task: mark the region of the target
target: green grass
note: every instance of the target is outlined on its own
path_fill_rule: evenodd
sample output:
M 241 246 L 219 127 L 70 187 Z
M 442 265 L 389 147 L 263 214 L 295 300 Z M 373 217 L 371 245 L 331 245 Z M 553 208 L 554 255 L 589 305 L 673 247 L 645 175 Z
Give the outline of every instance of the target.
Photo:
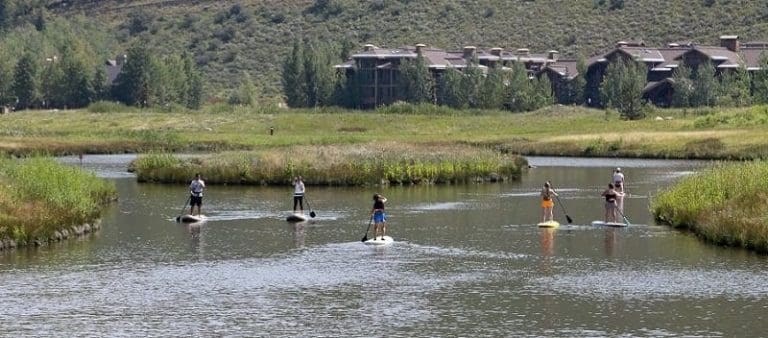
M 221 154 L 181 158 L 166 154 L 152 154 L 139 157 L 134 165 L 138 180 L 145 182 L 185 183 L 198 172 L 210 184 L 290 184 L 295 175 L 304 175 L 306 184 L 323 185 L 372 185 L 383 184 L 455 183 L 503 180 L 518 178 L 527 164 L 524 158 L 518 156 L 504 155 L 495 150 L 465 145 L 447 144 L 426 144 L 412 145 L 390 142 L 354 145 L 322 146 L 298 146 L 251 152 L 231 152 Z
M 114 112 L 79 110 L 51 112 L 47 111 L 27 111 L 0 116 L 0 152 L 24 155 L 44 152 L 52 154 L 148 152 L 214 152 L 230 150 L 254 150 L 290 146 L 362 144 L 377 142 L 464 144 L 502 149 L 506 152 L 533 155 L 645 157 L 656 158 L 752 159 L 768 157 L 768 121 L 762 118 L 768 106 L 691 111 L 685 110 L 660 110 L 652 112 L 646 120 L 622 121 L 615 112 L 565 106 L 552 106 L 534 112 L 517 114 L 499 111 L 466 111 L 405 105 L 385 108 L 378 111 L 351 111 L 334 108 L 318 109 L 283 109 L 272 107 L 255 108 L 213 105 L 196 112 L 129 109 L 121 106 Z M 657 122 L 655 116 L 670 117 Z M 274 127 L 274 135 L 270 135 L 269 129 Z
M 113 183 L 98 178 L 77 168 L 60 164 L 49 158 L 31 158 L 22 160 L 4 159 L 0 161 L 0 238 L 9 237 L 16 240 L 27 241 L 37 238 L 48 238 L 55 231 L 90 222 L 99 217 L 102 206 L 116 197 L 116 190 Z
M 768 253 L 768 162 L 759 161 L 740 164 L 726 164 L 717 166 L 707 171 L 686 178 L 667 191 L 660 193 L 652 202 L 652 212 L 657 220 L 677 228 L 689 229 L 705 240 L 720 245 L 742 247 L 764 253 Z

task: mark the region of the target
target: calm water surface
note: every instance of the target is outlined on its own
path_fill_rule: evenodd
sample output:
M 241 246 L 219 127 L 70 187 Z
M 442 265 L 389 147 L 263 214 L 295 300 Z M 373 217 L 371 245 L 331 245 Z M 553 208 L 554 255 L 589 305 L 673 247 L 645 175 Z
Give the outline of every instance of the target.
M 291 224 L 283 220 L 291 206 L 291 188 L 212 186 L 206 192 L 204 210 L 210 221 L 200 225 L 181 225 L 173 222 L 186 198 L 186 187 L 139 184 L 123 170 L 130 156 L 87 156 L 83 166 L 116 182 L 121 199 L 106 212 L 101 231 L 87 239 L 57 244 L 46 248 L 0 252 L 0 336 L 82 337 L 87 336 L 375 336 L 398 337 L 432 336 L 499 337 L 546 336 L 768 336 L 768 263 L 765 257 L 738 250 L 708 246 L 689 235 L 654 225 L 649 210 L 649 198 L 678 178 L 705 167 L 707 163 L 638 160 L 530 158 L 533 167 L 520 182 L 497 184 L 374 188 L 308 188 L 308 200 L 318 216 L 307 223 Z M 622 229 L 590 227 L 590 222 L 603 216 L 600 194 L 617 164 L 626 171 L 629 195 L 625 202 L 626 214 L 634 226 Z M 379 249 L 359 243 L 368 222 L 371 195 L 377 191 L 387 196 L 393 245 Z M 564 207 L 575 223 L 551 231 L 534 226 L 539 221 L 538 190 L 545 180 L 552 180 L 561 195 L 555 218 L 565 224 Z M 64 161 L 78 166 L 78 160 L 66 157 Z

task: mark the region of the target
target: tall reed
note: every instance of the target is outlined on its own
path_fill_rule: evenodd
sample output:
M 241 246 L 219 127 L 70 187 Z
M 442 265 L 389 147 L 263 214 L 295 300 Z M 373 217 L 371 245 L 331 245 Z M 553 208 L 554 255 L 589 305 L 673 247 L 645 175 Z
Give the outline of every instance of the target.
M 26 240 L 50 236 L 54 231 L 90 222 L 98 218 L 103 205 L 116 198 L 116 189 L 113 183 L 98 178 L 77 168 L 61 164 L 49 158 L 30 158 L 23 160 L 14 160 L 8 159 L 0 160 L 0 182 L 2 182 L 0 198 L 0 237 L 11 237 L 17 240 Z
M 414 145 L 394 143 L 350 145 L 297 146 L 250 152 L 233 152 L 190 158 L 181 158 L 166 154 L 154 154 L 142 156 L 134 164 L 139 181 L 174 183 L 186 182 L 198 171 L 210 183 L 235 184 L 290 184 L 293 176 L 303 175 L 307 184 L 328 185 L 416 184 L 421 183 L 449 183 L 504 180 L 518 177 L 522 169 L 527 166 L 525 159 L 519 156 L 502 154 L 491 149 L 453 144 Z
M 768 162 L 759 161 L 740 164 L 728 164 L 718 165 L 709 170 L 686 178 L 667 191 L 661 193 L 652 203 L 652 212 L 657 220 L 675 227 L 689 229 L 707 241 L 722 245 L 743 247 L 768 254 Z

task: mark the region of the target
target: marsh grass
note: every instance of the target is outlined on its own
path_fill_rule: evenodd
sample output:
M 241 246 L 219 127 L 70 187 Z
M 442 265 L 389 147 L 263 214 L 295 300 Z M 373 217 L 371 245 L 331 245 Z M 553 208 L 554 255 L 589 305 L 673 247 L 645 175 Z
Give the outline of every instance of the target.
M 704 112 L 673 109 L 656 111 L 644 120 L 621 121 L 617 114 L 582 107 L 552 106 L 528 113 L 514 113 L 492 110 L 459 110 L 429 105 L 398 104 L 370 111 L 355 111 L 332 107 L 313 109 L 287 109 L 270 106 L 249 107 L 216 104 L 207 106 L 197 112 L 172 109 L 136 109 L 108 103 L 95 103 L 91 110 L 53 111 L 33 111 L 0 115 L 0 151 L 23 155 L 45 150 L 53 154 L 145 152 L 215 152 L 231 150 L 253 150 L 294 146 L 355 144 L 390 142 L 419 144 L 440 142 L 453 143 L 493 144 L 504 148 L 507 152 L 532 155 L 590 156 L 665 158 L 748 159 L 768 158 L 768 123 L 761 122 L 768 106 L 718 110 L 711 107 Z M 700 118 L 710 118 L 719 123 L 696 125 Z M 655 116 L 665 116 L 661 121 L 655 120 Z
M 685 178 L 671 189 L 658 195 L 652 202 L 652 212 L 657 220 L 677 228 L 689 229 L 707 241 L 722 245 L 742 247 L 768 254 L 768 162 L 757 161 L 740 164 L 729 164 L 719 165 L 707 171 Z
M 527 165 L 525 159 L 519 156 L 502 154 L 492 149 L 456 144 L 406 144 L 391 142 L 378 144 L 348 145 L 298 146 L 247 152 L 231 152 L 206 156 L 182 158 L 166 154 L 152 154 L 139 157 L 134 165 L 139 182 L 185 183 L 196 173 L 200 172 L 207 182 L 215 184 L 264 184 L 279 185 L 290 184 L 293 176 L 302 175 L 307 184 L 322 185 L 354 185 L 444 183 L 508 180 L 519 177 L 523 168 Z
M 114 184 L 78 169 L 58 163 L 49 158 L 31 158 L 23 160 L 0 159 L 0 187 L 3 191 L 0 200 L 0 238 L 5 237 L 27 241 L 34 238 L 47 238 L 55 231 L 75 225 L 80 225 L 94 220 L 98 217 L 103 205 L 114 199 L 116 195 Z

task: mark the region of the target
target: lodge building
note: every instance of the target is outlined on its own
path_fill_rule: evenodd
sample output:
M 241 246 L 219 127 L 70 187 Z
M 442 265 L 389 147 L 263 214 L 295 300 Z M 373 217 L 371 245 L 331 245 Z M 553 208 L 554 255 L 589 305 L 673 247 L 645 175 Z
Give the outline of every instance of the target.
M 350 59 L 334 67 L 350 76 L 357 73 L 360 86 L 359 97 L 360 108 L 371 108 L 396 102 L 399 98 L 399 66 L 405 59 L 414 59 L 421 55 L 434 79 L 438 81 L 447 68 L 454 68 L 462 72 L 474 59 L 485 73 L 489 67 L 509 68 L 515 63 L 522 63 L 531 77 L 548 76 L 552 84 L 554 97 L 559 97 L 558 92 L 568 82 L 579 76 L 576 59 L 560 59 L 557 50 L 536 54 L 525 48 L 509 51 L 497 47 L 484 50 L 469 45 L 458 51 L 449 51 L 420 44 L 411 47 L 387 48 L 366 44 L 362 50 L 352 55 Z M 764 52 L 768 51 L 768 42 L 752 42 L 740 43 L 738 35 L 725 35 L 720 37 L 720 44 L 716 46 L 697 45 L 691 42 L 670 43 L 663 47 L 649 47 L 642 42 L 620 41 L 610 50 L 586 59 L 586 100 L 589 105 L 600 106 L 598 91 L 608 65 L 622 58 L 642 62 L 647 68 L 646 86 L 643 91 L 643 99 L 662 107 L 670 106 L 672 95 L 672 78 L 674 70 L 683 63 L 694 69 L 706 62 L 710 62 L 716 68 L 716 76 L 737 68 L 744 68 L 749 72 L 760 70 L 760 61 Z M 438 100 L 436 93 L 433 99 Z

